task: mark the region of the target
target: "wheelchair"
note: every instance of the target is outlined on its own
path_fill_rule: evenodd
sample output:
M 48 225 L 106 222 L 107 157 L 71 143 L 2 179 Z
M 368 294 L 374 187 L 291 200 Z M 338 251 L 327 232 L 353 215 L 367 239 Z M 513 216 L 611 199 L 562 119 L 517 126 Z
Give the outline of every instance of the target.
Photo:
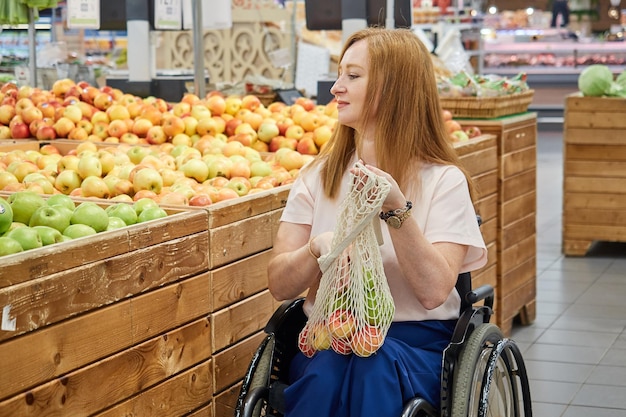
M 494 291 L 490 285 L 483 285 L 475 290 L 471 290 L 471 277 L 469 273 L 461 273 L 458 278 L 456 287 L 461 297 L 461 311 L 451 341 L 444 351 L 442 362 L 441 387 L 441 403 L 439 411 L 422 398 L 416 397 L 405 403 L 400 417 L 532 417 L 532 408 L 529 384 L 526 370 L 520 350 L 514 341 L 505 337 L 497 326 L 489 322 L 493 311 Z M 266 336 L 254 354 L 243 380 L 235 410 L 235 417 L 282 416 L 284 411 L 284 390 L 288 385 L 289 363 L 298 351 L 298 334 L 308 320 L 302 309 L 304 298 L 284 302 L 275 312 L 265 327 Z

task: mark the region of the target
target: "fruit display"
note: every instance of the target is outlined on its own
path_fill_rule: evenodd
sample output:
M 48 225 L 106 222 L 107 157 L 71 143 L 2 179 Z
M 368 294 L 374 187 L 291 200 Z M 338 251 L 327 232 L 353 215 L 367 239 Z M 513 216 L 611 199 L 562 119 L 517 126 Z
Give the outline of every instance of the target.
M 16 253 L 86 236 L 160 218 L 166 217 L 168 213 L 153 200 L 148 198 L 143 198 L 131 203 L 119 202 L 103 207 L 91 201 L 76 202 L 70 197 L 64 194 L 56 194 L 46 198 L 34 191 L 18 191 L 5 198 L 0 198 L 0 256 Z
M 448 110 L 444 109 L 443 112 L 444 123 L 448 134 L 450 142 L 454 143 L 459 142 L 464 142 L 482 135 L 481 129 L 478 126 L 469 124 L 461 125 L 458 121 L 454 120 L 452 112 Z

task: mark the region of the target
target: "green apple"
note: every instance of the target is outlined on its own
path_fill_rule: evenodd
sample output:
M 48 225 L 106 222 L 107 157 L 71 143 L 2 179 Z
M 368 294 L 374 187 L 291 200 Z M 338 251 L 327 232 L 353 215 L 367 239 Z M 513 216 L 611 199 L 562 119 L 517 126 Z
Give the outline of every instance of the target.
M 9 237 L 2 236 L 0 239 L 0 256 L 2 256 L 20 252 L 24 251 L 21 245 L 17 240 Z
M 116 204 L 109 206 L 105 209 L 109 217 L 116 217 L 122 219 L 126 225 L 131 225 L 137 223 L 137 213 L 132 205 L 124 203 L 116 203 Z
M 123 219 L 113 216 L 109 216 L 109 222 L 108 226 L 106 230 L 108 231 L 122 228 L 127 226 Z
M 250 166 L 250 176 L 253 177 L 257 176 L 261 177 L 265 177 L 271 175 L 273 171 L 270 163 L 262 160 L 257 161 L 253 161 Z
M 51 244 L 62 242 L 64 240 L 61 232 L 55 228 L 47 226 L 41 225 L 32 227 L 32 229 L 36 230 L 40 237 L 42 241 L 43 247 Z
M 76 223 L 78 224 L 72 224 L 63 231 L 63 235 L 73 239 L 97 234 L 96 230 L 89 226 L 84 224 Z
M 30 221 L 30 218 L 35 211 L 40 207 L 46 205 L 46 203 L 43 197 L 36 193 L 31 191 L 18 191 L 8 196 L 8 201 L 11 206 L 13 213 L 13 221 L 22 223 L 28 225 Z
M 158 203 L 154 200 L 150 198 L 146 197 L 142 198 L 141 198 L 133 203 L 133 207 L 135 210 L 138 216 L 146 209 L 152 207 L 158 207 Z
M 108 215 L 104 209 L 93 202 L 86 201 L 79 204 L 73 212 L 70 221 L 71 224 L 81 224 L 89 226 L 97 232 L 105 231 L 109 223 Z
M 8 201 L 0 197 L 0 236 L 4 233 L 9 230 L 13 221 L 13 212 L 11 206 Z
M 32 215 L 29 224 L 30 227 L 39 226 L 46 226 L 51 227 L 61 232 L 70 224 L 71 216 L 68 216 L 68 212 L 62 207 L 46 206 L 39 207 Z
M 28 250 L 38 248 L 43 246 L 41 238 L 38 232 L 32 228 L 28 227 L 18 227 L 7 234 L 7 237 L 14 239 L 19 242 L 23 250 Z
M 6 236 L 7 235 L 13 230 L 20 227 L 28 227 L 28 226 L 22 223 L 13 221 L 15 222 L 12 222 L 8 229 L 2 236 Z
M 62 206 L 67 208 L 72 211 L 75 209 L 75 203 L 69 195 L 61 194 L 55 194 L 48 197 L 46 201 L 48 206 Z
M 156 206 L 157 207 L 149 207 L 145 209 L 139 214 L 138 219 L 138 223 L 140 223 L 161 218 L 167 217 L 167 212 L 160 207 Z

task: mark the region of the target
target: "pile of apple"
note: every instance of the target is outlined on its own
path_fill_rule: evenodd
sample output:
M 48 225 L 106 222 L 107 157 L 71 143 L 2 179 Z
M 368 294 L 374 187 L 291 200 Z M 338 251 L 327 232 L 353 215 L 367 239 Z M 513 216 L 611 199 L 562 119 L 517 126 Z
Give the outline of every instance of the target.
M 0 197 L 0 256 L 8 255 L 90 235 L 164 217 L 169 214 L 153 200 L 148 198 L 144 198 L 133 203 L 114 203 L 104 208 L 91 201 L 77 203 L 69 196 L 62 194 L 55 194 L 46 199 L 32 191 L 18 191 L 5 198 Z
M 452 143 L 469 141 L 467 140 L 480 136 L 482 133 L 478 126 L 472 125 L 463 126 L 457 121 L 453 119 L 453 115 L 451 111 L 443 109 L 443 114 L 446 130 L 449 136 L 449 139 Z
M 305 154 L 317 154 L 330 137 L 336 122 L 336 103 L 318 106 L 309 98 L 300 96 L 292 106 L 281 102 L 274 102 L 266 107 L 256 95 L 225 95 L 218 91 L 211 91 L 201 98 L 194 94 L 186 94 L 178 103 L 169 103 L 160 98 L 153 97 L 141 98 L 109 86 L 95 87 L 84 81 L 76 83 L 69 78 L 55 81 L 50 91 L 30 86 L 17 87 L 14 83 L 6 83 L 0 87 L 0 139 L 12 139 L 35 138 L 39 140 L 51 140 L 58 138 L 132 144 L 161 144 L 166 142 L 191 145 L 201 138 L 221 137 L 229 141 L 236 140 L 261 152 L 274 152 L 281 147 L 287 147 Z
M 82 141 L 74 148 L 64 155 L 53 142 L 42 145 L 38 150 L 25 150 L 17 149 L 0 153 L 0 191 L 11 192 L 27 190 L 46 195 L 61 194 L 76 197 L 106 199 L 130 202 L 146 198 L 152 199 L 160 204 L 182 206 L 204 206 L 291 183 L 297 176 L 301 168 L 314 157 L 310 155 L 303 155 L 289 148 L 281 148 L 275 153 L 264 156 L 256 150 L 236 141 L 229 142 L 219 137 L 199 139 L 193 146 L 168 143 L 148 146 L 121 144 L 110 146 L 100 146 L 90 141 Z

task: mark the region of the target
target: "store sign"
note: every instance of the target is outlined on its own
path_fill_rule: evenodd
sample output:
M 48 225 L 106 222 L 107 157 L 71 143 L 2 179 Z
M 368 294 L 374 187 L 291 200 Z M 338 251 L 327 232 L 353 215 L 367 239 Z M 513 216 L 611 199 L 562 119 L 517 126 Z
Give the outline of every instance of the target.
M 199 1 L 202 9 L 202 23 L 203 29 L 213 30 L 220 29 L 228 29 L 232 27 L 232 7 L 231 0 L 183 0 L 183 29 L 193 29 L 193 15 L 195 8 L 195 2 Z
M 181 30 L 182 26 L 182 11 L 181 0 L 155 0 L 154 17 L 154 25 L 156 30 Z
M 100 29 L 100 0 L 67 0 L 67 26 L 71 29 Z

